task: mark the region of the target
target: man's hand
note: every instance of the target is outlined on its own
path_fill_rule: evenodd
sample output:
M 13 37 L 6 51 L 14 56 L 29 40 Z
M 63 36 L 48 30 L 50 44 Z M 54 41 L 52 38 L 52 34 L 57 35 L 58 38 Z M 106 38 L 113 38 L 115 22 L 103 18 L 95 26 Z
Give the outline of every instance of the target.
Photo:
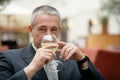
M 44 64 L 46 64 L 52 60 L 54 59 L 52 58 L 56 58 L 56 56 L 51 49 L 52 48 L 57 46 L 52 45 L 54 46 L 46 46 L 42 48 L 39 48 L 36 52 L 34 57 L 30 64 L 26 67 L 25 66 L 24 70 L 29 80 L 30 79 L 35 75 L 36 71 L 37 72 L 42 68 Z
M 61 50 L 59 50 L 60 54 L 60 57 L 66 59 L 64 60 L 73 59 L 77 61 L 78 61 L 82 60 L 85 56 L 86 55 L 82 53 L 78 47 L 73 44 L 69 43 L 62 42 L 58 42 L 58 43 L 61 48 Z

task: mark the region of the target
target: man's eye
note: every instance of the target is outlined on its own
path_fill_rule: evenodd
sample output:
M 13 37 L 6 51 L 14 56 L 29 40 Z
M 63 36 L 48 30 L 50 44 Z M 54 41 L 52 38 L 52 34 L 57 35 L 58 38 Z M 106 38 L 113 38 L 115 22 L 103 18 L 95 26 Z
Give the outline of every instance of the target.
M 46 30 L 42 28 L 41 28 L 38 30 Z
M 56 28 L 54 29 L 51 30 L 53 31 L 58 31 L 58 29 Z
M 40 28 L 37 30 L 42 31 L 46 31 L 46 29 L 44 28 Z

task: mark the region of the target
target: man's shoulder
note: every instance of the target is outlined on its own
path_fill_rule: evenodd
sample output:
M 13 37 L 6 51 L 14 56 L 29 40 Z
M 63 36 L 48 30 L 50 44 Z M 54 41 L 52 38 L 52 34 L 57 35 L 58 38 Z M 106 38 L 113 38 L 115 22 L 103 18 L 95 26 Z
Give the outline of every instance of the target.
M 17 56 L 24 54 L 24 53 L 26 49 L 26 47 L 23 48 L 15 49 L 13 49 L 7 50 L 1 53 L 2 54 L 6 56 L 10 56 L 8 57 L 13 56 L 14 58 L 14 56 L 18 57 Z
M 7 50 L 1 53 L 6 54 L 8 55 L 9 54 L 22 54 L 26 52 L 26 51 L 30 49 L 31 45 L 29 45 L 29 46 L 17 49 L 13 49 Z
M 1 53 L 2 54 L 6 56 L 7 57 L 18 57 L 24 55 L 24 54 L 32 52 L 33 50 L 31 45 L 27 45 L 29 46 L 17 49 L 13 49 L 7 50 Z
M 14 49 L 7 50 L 2 53 L 6 54 L 14 54 L 22 52 L 27 48 L 25 46 L 24 48 Z

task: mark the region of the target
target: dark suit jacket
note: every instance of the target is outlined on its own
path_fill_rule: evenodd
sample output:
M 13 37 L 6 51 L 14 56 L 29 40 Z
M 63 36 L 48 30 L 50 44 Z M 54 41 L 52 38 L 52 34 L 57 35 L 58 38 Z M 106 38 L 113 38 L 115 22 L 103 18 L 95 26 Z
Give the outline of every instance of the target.
M 30 63 L 33 58 L 35 54 L 35 50 L 33 48 L 31 44 L 30 46 L 29 46 L 25 48 L 10 50 L 6 51 L 2 53 L 0 53 L 0 80 L 28 80 L 26 75 L 23 69 L 25 67 Z M 100 72 L 95 68 L 93 64 L 89 61 L 89 68 L 85 70 L 82 70 L 75 61 L 72 60 L 64 61 L 61 59 L 59 59 L 63 62 L 63 66 L 64 65 L 62 70 L 58 72 L 59 78 L 59 80 L 104 80 L 104 79 Z M 32 79 L 33 80 L 48 80 L 47 77 L 47 76 L 43 68 L 41 70 L 36 73 Z

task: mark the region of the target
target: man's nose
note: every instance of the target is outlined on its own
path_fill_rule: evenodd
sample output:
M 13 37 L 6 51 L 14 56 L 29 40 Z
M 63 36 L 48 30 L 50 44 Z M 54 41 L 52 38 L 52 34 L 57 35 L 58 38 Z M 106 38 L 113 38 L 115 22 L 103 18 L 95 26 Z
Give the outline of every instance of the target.
M 47 32 L 47 34 L 52 34 L 51 30 L 48 29 Z

